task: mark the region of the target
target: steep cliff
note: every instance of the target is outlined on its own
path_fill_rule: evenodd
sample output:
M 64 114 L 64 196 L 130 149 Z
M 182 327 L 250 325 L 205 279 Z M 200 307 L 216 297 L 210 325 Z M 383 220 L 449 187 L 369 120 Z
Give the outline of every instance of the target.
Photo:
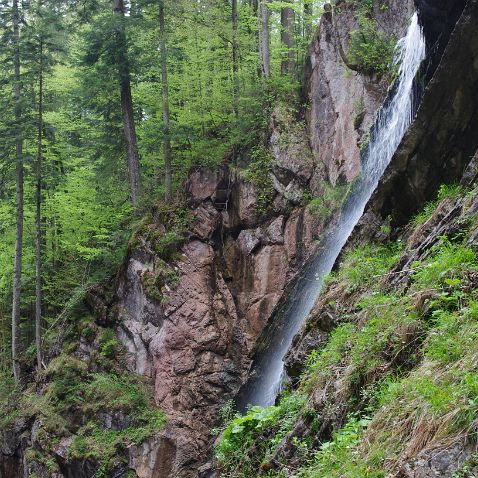
M 296 120 L 295 113 L 282 106 L 274 110 L 269 127 L 270 157 L 256 167 L 255 160 L 245 173 L 228 164 L 217 172 L 198 170 L 191 173 L 187 186 L 187 215 L 192 218 L 184 243 L 169 265 L 177 275 L 174 286 L 166 284 L 166 302 L 158 301 L 144 283 L 162 275 L 157 250 L 164 236 L 171 233 L 161 218 L 154 219 L 139 233 L 131 252 L 117 292 L 121 317 L 119 336 L 130 353 L 132 370 L 151 376 L 155 379 L 156 398 L 168 417 L 168 425 L 157 445 L 158 453 L 167 446 L 171 453 L 170 468 L 159 476 L 198 476 L 207 476 L 211 465 L 203 464 L 214 439 L 211 430 L 217 422 L 219 409 L 227 399 L 233 397 L 246 378 L 258 338 L 306 259 L 312 255 L 325 226 L 339 207 L 347 188 L 338 186 L 354 180 L 360 170 L 360 142 L 373 121 L 374 114 L 384 99 L 389 81 L 385 76 L 350 73 L 340 57 L 340 41 L 346 42 L 351 29 L 357 28 L 356 11 L 352 4 L 343 3 L 336 26 L 330 14 L 324 15 L 310 51 L 310 64 L 307 74 L 310 103 L 306 123 Z M 391 2 L 390 9 L 377 10 L 377 18 L 387 34 L 401 36 L 406 28 L 412 8 L 401 2 Z M 307 206 L 311 194 L 319 198 Z M 261 206 L 265 195 L 268 207 Z
M 381 477 L 471 477 L 477 474 L 475 429 L 476 423 L 476 351 L 474 336 L 476 324 L 476 162 L 478 142 L 478 123 L 473 113 L 477 78 L 476 61 L 476 22 L 478 18 L 478 2 L 472 1 L 467 4 L 454 29 L 440 62 L 426 90 L 415 120 L 382 179 L 336 268 L 286 357 L 286 368 L 291 381 L 275 407 L 253 408 L 243 417 L 230 417 L 217 450 L 223 476 L 238 477 L 246 476 Z M 436 199 L 439 182 L 462 180 L 459 185 L 441 186 Z M 461 55 L 466 58 L 461 74 L 457 74 Z M 411 215 L 432 199 L 423 210 L 409 222 Z

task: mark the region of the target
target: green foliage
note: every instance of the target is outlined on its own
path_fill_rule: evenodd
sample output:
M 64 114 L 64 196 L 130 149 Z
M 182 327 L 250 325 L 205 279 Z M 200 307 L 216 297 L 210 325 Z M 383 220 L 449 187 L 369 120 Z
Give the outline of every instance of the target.
M 20 391 L 16 385 L 12 377 L 8 374 L 0 373 L 0 435 L 2 430 L 8 429 L 13 424 L 20 414 L 20 410 L 16 406 L 20 395 Z
M 307 436 L 291 442 L 303 466 L 298 470 L 290 471 L 286 457 L 273 456 L 285 468 L 272 470 L 267 476 L 288 476 L 322 478 L 382 478 L 393 475 L 401 464 L 426 446 L 433 450 L 456 439 L 474 441 L 478 402 L 478 297 L 475 284 L 478 261 L 475 251 L 466 245 L 466 229 L 452 239 L 443 237 L 417 262 L 412 265 L 411 278 L 405 289 L 394 289 L 382 278 L 396 262 L 403 248 L 403 243 L 385 245 L 361 246 L 346 255 L 338 271 L 327 280 L 327 287 L 333 298 L 343 293 L 347 304 L 332 299 L 328 304 L 340 319 L 338 326 L 332 331 L 326 344 L 310 353 L 296 393 L 311 398 L 305 403 L 314 405 L 318 409 L 302 407 L 301 416 L 310 426 L 310 433 L 314 439 L 321 422 L 336 424 L 332 438 L 318 445 Z M 237 417 L 226 427 L 227 433 L 222 459 L 229 477 L 256 476 L 263 463 L 267 463 L 267 453 L 257 452 L 277 431 L 277 406 L 270 409 L 251 410 L 247 417 Z M 456 473 L 456 477 L 472 477 L 477 463 L 472 458 Z M 439 200 L 463 194 L 458 188 L 442 187 Z M 238 439 L 230 438 L 235 426 L 238 431 Z M 242 438 L 248 444 L 240 447 Z M 259 460 L 250 459 L 260 454 Z
M 105 329 L 99 340 L 100 348 L 100 354 L 103 358 L 110 359 L 114 359 L 118 351 L 120 346 L 119 342 L 116 337 L 115 331 L 112 329 Z
M 358 18 L 359 28 L 350 34 L 348 54 L 350 61 L 356 65 L 362 70 L 367 73 L 372 73 L 393 76 L 394 72 L 394 65 L 393 60 L 395 51 L 396 41 L 394 37 L 388 35 L 381 31 L 376 21 L 370 17 L 370 12 L 374 5 L 369 0 L 360 2 L 358 13 Z
M 425 204 L 424 208 L 417 214 L 413 217 L 411 222 L 414 226 L 418 226 L 425 223 L 427 221 L 431 218 L 433 213 L 436 209 L 437 203 L 436 201 L 432 201 Z
M 338 276 L 338 280 L 343 280 L 347 285 L 348 291 L 352 293 L 369 286 L 373 284 L 377 284 L 381 276 L 387 271 L 392 268 L 399 258 L 403 247 L 401 242 L 384 245 L 363 245 L 349 252 L 345 257 L 340 272 Z
M 272 200 L 274 196 L 274 189 L 270 176 L 273 160 L 270 151 L 264 146 L 261 145 L 256 147 L 251 151 L 250 162 L 246 170 L 243 171 L 245 179 L 254 184 L 258 188 L 257 209 L 261 212 L 266 212 L 271 206 Z
M 450 184 L 442 184 L 439 189 L 437 198 L 440 201 L 446 198 L 455 199 L 461 194 L 464 192 L 463 188 L 461 185 L 454 183 Z
M 321 350 L 310 354 L 308 367 L 301 381 L 303 387 L 312 384 L 323 387 L 329 377 L 347 367 L 340 380 L 341 390 L 360 390 L 361 400 L 366 400 L 369 418 L 365 427 L 357 430 L 357 420 L 353 419 L 334 435 L 334 440 L 321 446 L 313 459 L 298 472 L 297 476 L 324 478 L 348 476 L 353 477 L 387 477 L 402 455 L 418 440 L 425 440 L 430 447 L 459 435 L 471 433 L 478 411 L 478 387 L 476 357 L 478 307 L 476 293 L 469 280 L 475 273 L 477 263 L 475 252 L 460 243 L 452 243 L 448 238 L 442 238 L 428 256 L 420 262 L 415 263 L 411 286 L 406 295 L 385 295 L 377 291 L 370 294 L 371 284 L 356 306 L 362 316 L 359 326 L 351 323 L 342 324 L 332 333 L 328 344 Z M 427 298 L 422 306 L 414 298 L 424 293 Z M 441 199 L 457 192 L 447 189 Z M 342 271 L 338 274 L 344 277 L 351 275 Z M 406 362 L 397 361 L 402 355 Z M 412 373 L 404 373 L 411 366 Z
M 43 106 L 42 255 L 43 326 L 46 330 L 59 316 L 66 321 L 82 302 L 83 294 L 94 282 L 109 281 L 123 260 L 137 216 L 150 214 L 156 219 L 157 205 L 164 196 L 163 114 L 160 54 L 152 45 L 158 42 L 159 30 L 157 5 L 146 3 L 131 6 L 125 17 L 113 14 L 111 2 L 96 0 L 86 7 L 75 3 L 47 4 L 36 1 L 21 3 L 21 17 L 29 19 L 21 28 L 22 97 L 25 180 L 25 227 L 21 314 L 24 349 L 35 352 L 31 344 L 35 287 L 34 247 L 35 237 L 35 158 L 37 154 L 39 71 L 41 57 L 43 61 Z M 299 98 L 299 83 L 294 75 L 279 75 L 283 52 L 280 37 L 280 9 L 277 1 L 271 17 L 271 78 L 263 80 L 258 73 L 257 17 L 249 2 L 239 2 L 237 38 L 238 58 L 237 71 L 232 68 L 231 6 L 223 2 L 192 3 L 181 0 L 175 4 L 165 4 L 174 191 L 181 198 L 184 181 L 192 166 L 214 167 L 226 160 L 252 156 L 248 174 L 261 190 L 257 208 L 266 211 L 274 194 L 267 173 L 269 167 L 265 145 L 271 110 L 279 100 L 295 108 Z M 0 302 L 2 315 L 10 316 L 12 286 L 15 219 L 14 155 L 14 105 L 12 75 L 11 9 L 5 4 L 0 10 L 0 32 L 5 44 L 1 52 L 0 84 L 2 115 L 0 127 Z M 129 200 L 126 152 L 123 130 L 120 88 L 121 72 L 124 66 L 120 53 L 127 57 L 141 163 L 143 196 L 137 211 L 133 211 Z M 184 239 L 184 227 L 167 225 L 167 233 L 155 237 L 153 250 L 166 261 L 174 258 Z M 318 4 L 305 18 L 303 8 L 297 9 L 294 28 L 299 64 L 304 57 L 309 37 L 306 31 L 321 14 Z M 186 203 L 174 201 L 166 206 L 168 219 L 185 220 Z M 169 287 L 178 280 L 170 270 L 165 279 Z M 117 32 L 124 28 L 126 39 L 118 44 Z M 1 358 L 8 362 L 9 350 L 4 351 Z
M 0 424 L 0 434 L 12 427 L 15 421 L 29 419 L 37 421 L 35 448 L 29 451 L 30 459 L 43 464 L 54 472 L 53 450 L 63 436 L 74 436 L 69 452 L 74 458 L 91 460 L 96 467 L 96 476 L 109 477 L 113 466 L 124 461 L 125 451 L 131 444 L 139 444 L 158 433 L 165 425 L 165 414 L 155 405 L 151 386 L 145 378 L 127 372 L 121 359 L 121 348 L 112 329 L 99 329 L 90 327 L 89 341 L 97 345 L 97 357 L 93 356 L 94 364 L 79 359 L 72 354 L 76 349 L 78 336 L 72 336 L 73 342 L 63 349 L 63 353 L 53 359 L 39 378 L 41 386 L 33 385 L 19 393 L 10 379 L 2 378 L 0 392 L 0 409 L 2 413 Z M 84 329 L 85 323 L 84 319 L 78 327 L 77 335 Z M 108 416 L 116 423 L 111 427 L 108 423 Z
M 416 215 L 412 219 L 411 223 L 415 226 L 421 225 L 431 218 L 433 213 L 437 206 L 439 202 L 445 199 L 456 199 L 460 194 L 464 192 L 462 187 L 458 184 L 442 184 L 439 189 L 436 200 L 426 203 L 422 210 Z
M 448 238 L 443 237 L 440 244 L 436 245 L 433 250 L 434 254 L 425 264 L 414 264 L 416 271 L 414 275 L 414 280 L 418 287 L 423 288 L 437 288 L 454 285 L 454 281 L 458 281 L 457 286 L 466 270 L 475 270 L 478 265 L 475 252 L 471 249 L 464 246 L 451 243 Z
M 229 421 L 223 431 L 219 442 L 216 448 L 216 455 L 224 471 L 224 476 L 237 476 L 244 477 L 253 476 L 253 469 L 265 461 L 291 429 L 298 415 L 304 404 L 304 396 L 297 393 L 283 395 L 278 406 L 262 407 L 255 406 L 250 408 L 246 414 L 242 416 L 238 414 Z M 247 453 L 252 446 L 257 447 L 254 458 L 255 463 L 248 463 L 244 460 Z
M 350 185 L 335 186 L 325 185 L 324 193 L 320 196 L 311 200 L 308 205 L 309 211 L 313 214 L 321 218 L 327 218 L 331 217 L 331 211 L 339 210 L 345 200 L 350 189 Z
M 345 323 L 339 325 L 332 333 L 328 342 L 322 350 L 313 350 L 307 357 L 307 365 L 305 373 L 301 380 L 306 389 L 310 390 L 314 383 L 316 373 L 320 371 L 325 374 L 332 373 L 332 367 L 341 360 L 342 357 L 351 346 L 353 338 L 356 332 L 356 327 L 350 323 Z
M 308 469 L 298 473 L 296 477 L 304 477 L 317 478 L 321 477 L 340 478 L 344 476 L 352 478 L 381 478 L 385 475 L 381 473 L 370 473 L 366 466 L 357 463 L 350 451 L 356 448 L 370 422 L 370 418 L 362 418 L 353 415 L 348 418 L 347 423 L 338 431 L 334 435 L 332 440 L 322 444 L 312 459 L 310 467 Z

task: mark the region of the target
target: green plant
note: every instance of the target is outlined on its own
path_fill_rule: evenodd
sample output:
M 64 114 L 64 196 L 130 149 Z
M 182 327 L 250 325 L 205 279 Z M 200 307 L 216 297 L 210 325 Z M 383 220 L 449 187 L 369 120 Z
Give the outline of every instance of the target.
M 236 470 L 241 467 L 241 476 L 245 477 L 252 473 L 253 467 L 259 465 L 265 461 L 291 429 L 304 403 L 304 396 L 298 393 L 291 393 L 283 396 L 277 406 L 263 407 L 251 407 L 244 416 L 237 414 L 228 421 L 223 429 L 220 441 L 216 447 L 216 455 L 226 473 Z M 248 463 L 247 452 L 253 446 L 257 446 L 257 451 L 254 457 L 254 463 Z
M 252 149 L 250 155 L 250 162 L 246 170 L 243 171 L 244 178 L 256 186 L 258 191 L 257 204 L 258 211 L 264 213 L 269 209 L 275 193 L 270 175 L 273 161 L 270 151 L 266 147 L 261 145 Z
M 333 211 L 340 209 L 346 198 L 350 190 L 350 184 L 333 187 L 327 184 L 322 195 L 319 197 L 314 198 L 309 202 L 307 207 L 312 214 L 324 219 L 331 217 Z
M 411 225 L 418 226 L 425 223 L 425 222 L 431 218 L 435 210 L 437 205 L 437 201 L 434 201 L 426 203 L 422 210 L 413 217 L 411 221 Z
M 358 18 L 359 28 L 350 33 L 350 37 L 348 53 L 350 61 L 366 73 L 375 73 L 381 75 L 386 75 L 393 76 L 394 72 L 394 66 L 393 59 L 395 51 L 396 39 L 380 30 L 376 21 L 369 17 L 371 7 L 369 2 L 362 2 L 358 11 Z
M 102 334 L 99 340 L 100 348 L 100 353 L 103 358 L 108 359 L 113 359 L 118 352 L 120 344 L 116 337 L 116 332 L 112 329 L 105 329 Z
M 439 201 L 444 200 L 442 199 L 449 198 L 454 199 L 456 198 L 464 192 L 463 188 L 460 184 L 454 183 L 450 184 L 442 184 L 439 189 L 438 195 L 437 197 Z
M 463 192 L 463 188 L 458 184 L 450 184 L 448 185 L 444 184 L 440 186 L 437 196 L 437 199 L 433 201 L 427 202 L 420 212 L 413 217 L 411 221 L 412 225 L 416 226 L 420 225 L 424 223 L 429 219 L 430 219 L 437 206 L 439 201 L 447 198 L 454 199 L 458 197 Z
M 396 263 L 400 256 L 403 245 L 400 241 L 392 244 L 382 245 L 368 245 L 360 246 L 346 254 L 340 271 L 337 278 L 343 281 L 347 284 L 348 289 L 351 293 L 375 283 L 378 284 L 378 279 Z
M 373 478 L 378 478 L 384 475 L 379 474 L 370 474 L 365 466 L 357 462 L 354 458 L 353 450 L 357 447 L 364 432 L 367 428 L 370 422 L 370 418 L 356 415 L 350 415 L 345 425 L 335 433 L 332 440 L 322 444 L 319 449 L 315 454 L 310 464 L 306 469 L 300 470 L 297 476 L 301 478 L 310 477 L 316 478 L 323 477 L 331 478 L 335 477 L 339 478 L 344 476 L 356 478 L 362 477 Z
M 453 244 L 447 237 L 442 237 L 440 242 L 433 248 L 431 257 L 423 264 L 414 264 L 415 272 L 413 279 L 417 287 L 426 288 L 438 288 L 452 284 L 456 280 L 460 280 L 468 269 L 475 270 L 478 265 L 476 255 L 472 249 L 458 244 Z

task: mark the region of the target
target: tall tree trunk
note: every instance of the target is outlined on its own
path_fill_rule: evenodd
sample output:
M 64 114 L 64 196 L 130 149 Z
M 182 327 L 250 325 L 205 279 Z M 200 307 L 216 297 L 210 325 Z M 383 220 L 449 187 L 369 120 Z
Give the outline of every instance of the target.
M 312 33 L 312 27 L 313 7 L 312 0 L 305 0 L 304 5 L 304 24 L 303 33 L 306 40 L 310 40 Z
M 270 74 L 270 41 L 269 24 L 270 12 L 267 6 L 267 0 L 260 0 L 259 25 L 259 46 L 260 60 L 262 73 L 265 78 L 269 78 Z
M 165 197 L 166 201 L 170 201 L 172 193 L 171 189 L 172 177 L 172 159 L 170 131 L 169 91 L 167 65 L 167 51 L 166 46 L 164 0 L 159 0 L 159 12 L 160 34 L 161 65 L 162 83 L 163 120 L 163 145 L 165 168 Z
M 233 72 L 233 104 L 234 114 L 237 119 L 239 112 L 239 108 L 238 104 L 239 100 L 239 92 L 238 73 L 239 69 L 238 58 L 238 9 L 237 0 L 232 0 L 232 50 Z
M 22 117 L 21 96 L 20 69 L 20 16 L 18 0 L 13 0 L 13 8 L 14 72 L 15 124 L 16 175 L 16 232 L 14 266 L 13 289 L 12 322 L 12 350 L 13 372 L 17 384 L 20 380 L 19 352 L 20 346 L 20 310 L 21 288 L 22 260 L 23 232 L 24 192 L 23 145 L 21 126 Z
M 41 204 L 43 149 L 43 40 L 40 38 L 40 58 L 39 81 L 38 127 L 38 143 L 36 173 L 36 195 L 35 199 L 36 205 L 36 213 L 35 224 L 36 228 L 35 267 L 36 274 L 35 287 L 35 338 L 37 357 L 37 370 L 40 371 L 42 367 L 41 316 L 42 297 L 41 282 L 42 277 L 41 248 L 42 244 L 41 225 Z
M 127 147 L 128 164 L 131 198 L 134 205 L 136 205 L 138 201 L 140 193 L 140 165 L 133 109 L 133 104 L 131 90 L 131 81 L 127 50 L 127 45 L 124 24 L 124 14 L 125 12 L 123 0 L 114 0 L 113 5 L 114 9 L 114 13 L 120 17 L 116 31 L 117 51 L 117 64 L 119 72 L 119 76 L 121 92 L 121 101 L 124 133 Z
M 258 9 L 258 4 L 259 0 L 249 0 L 249 5 L 251 9 L 254 16 L 257 15 Z
M 287 55 L 283 59 L 281 63 L 281 74 L 290 74 L 294 72 L 295 68 L 295 48 L 294 31 L 295 13 L 293 9 L 289 7 L 286 7 L 281 10 L 281 40 L 284 46 L 287 50 Z

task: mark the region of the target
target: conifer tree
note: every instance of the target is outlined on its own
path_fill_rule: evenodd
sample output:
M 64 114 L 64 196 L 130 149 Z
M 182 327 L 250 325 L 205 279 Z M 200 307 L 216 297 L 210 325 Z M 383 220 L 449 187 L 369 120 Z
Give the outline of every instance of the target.
M 14 71 L 13 78 L 14 98 L 15 126 L 16 201 L 16 225 L 15 248 L 13 280 L 12 330 L 12 358 L 14 379 L 18 382 L 20 381 L 20 366 L 19 362 L 20 346 L 20 325 L 21 289 L 23 246 L 24 192 L 24 177 L 22 123 L 22 93 L 20 73 L 21 64 L 20 47 L 20 12 L 18 0 L 13 0 L 12 13 L 14 59 L 13 57 Z
M 164 0 L 159 0 L 159 13 L 160 35 L 161 66 L 162 88 L 163 120 L 163 145 L 165 169 L 165 197 L 166 201 L 170 201 L 171 197 L 172 169 L 172 158 L 170 132 L 170 119 L 169 96 L 168 74 L 167 61 L 166 35 L 165 30 L 165 21 Z

